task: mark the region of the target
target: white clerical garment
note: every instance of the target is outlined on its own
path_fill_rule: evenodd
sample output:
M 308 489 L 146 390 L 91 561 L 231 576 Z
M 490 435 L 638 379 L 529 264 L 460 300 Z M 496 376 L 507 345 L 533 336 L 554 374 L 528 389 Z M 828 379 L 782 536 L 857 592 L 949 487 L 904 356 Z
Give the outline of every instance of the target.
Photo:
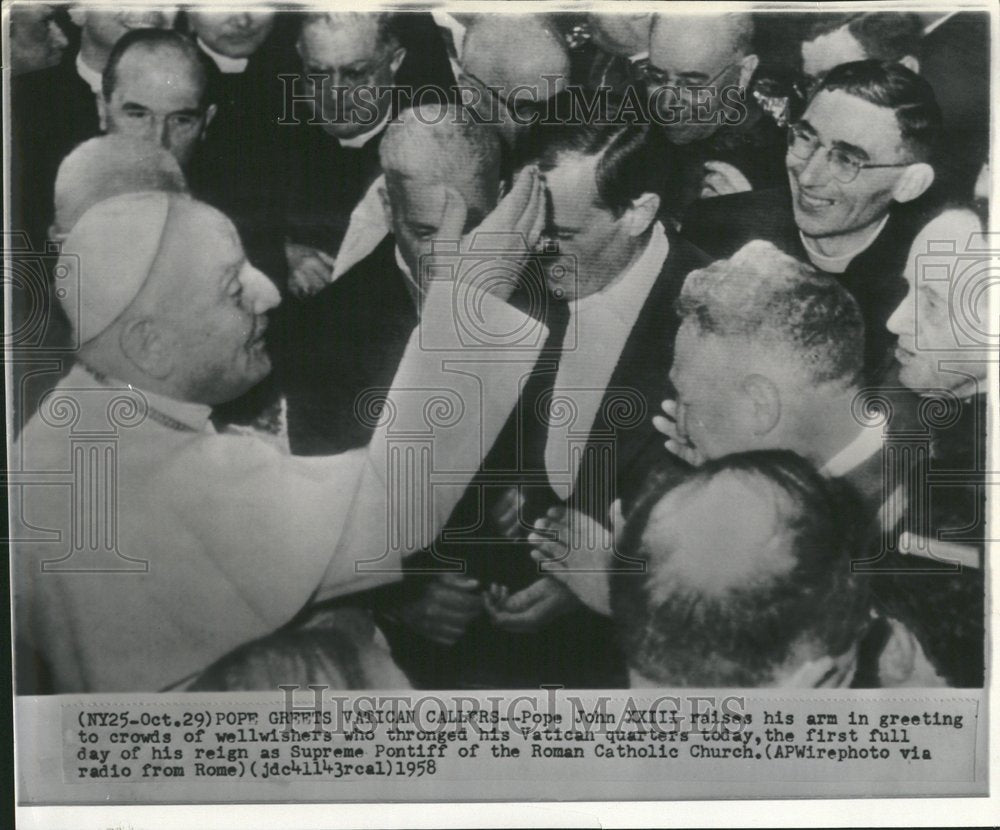
M 50 394 L 20 436 L 12 454 L 12 525 L 17 636 L 41 658 L 57 692 L 158 691 L 197 673 L 234 648 L 288 622 L 312 597 L 344 594 L 399 579 L 401 557 L 429 542 L 439 531 L 516 401 L 518 379 L 538 351 L 522 345 L 517 362 L 503 361 L 504 349 L 470 351 L 460 343 L 451 291 L 445 285 L 429 292 L 385 409 L 395 418 L 385 418 L 368 448 L 330 457 L 294 457 L 267 437 L 215 432 L 206 407 L 145 394 L 76 366 Z M 493 297 L 483 299 L 481 324 L 512 332 L 534 321 Z M 421 475 L 395 478 L 387 464 L 416 435 L 425 457 Z M 419 513 L 426 521 L 400 538 L 398 516 Z M 457 411 L 441 411 L 441 400 L 451 400 Z M 364 539 L 354 550 L 342 537 Z M 361 560 L 378 560 L 375 567 L 358 566 Z

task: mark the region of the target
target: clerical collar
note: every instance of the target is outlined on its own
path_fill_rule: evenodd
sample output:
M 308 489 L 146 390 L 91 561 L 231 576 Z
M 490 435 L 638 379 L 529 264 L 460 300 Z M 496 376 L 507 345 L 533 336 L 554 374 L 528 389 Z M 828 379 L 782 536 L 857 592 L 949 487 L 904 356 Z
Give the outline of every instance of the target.
M 391 113 L 387 111 L 381 121 L 368 131 L 349 138 L 343 138 L 337 137 L 338 143 L 343 147 L 355 149 L 363 147 L 385 129 L 390 119 Z
M 249 62 L 249 58 L 233 58 L 219 53 L 210 48 L 202 39 L 198 38 L 197 41 L 198 46 L 214 61 L 220 71 L 224 74 L 238 74 L 244 72 Z
M 812 264 L 824 272 L 837 274 L 844 273 L 853 259 L 872 245 L 882 231 L 889 218 L 888 212 L 869 235 L 855 248 L 847 253 L 834 256 L 828 256 L 815 249 L 807 237 L 799 230 L 801 241 Z
M 130 384 L 112 378 L 97 370 L 79 361 L 78 366 L 99 384 L 113 389 L 126 388 L 144 398 L 147 403 L 147 418 L 174 431 L 198 433 L 211 430 L 210 420 L 211 408 L 206 405 L 188 401 L 181 401 L 159 394 L 139 389 Z
M 78 52 L 76 58 L 76 70 L 83 81 L 88 85 L 95 96 L 100 96 L 102 92 L 102 73 L 93 69 L 84 62 L 80 53 Z
M 458 60 L 461 60 L 464 43 L 464 39 L 467 27 L 461 23 L 449 13 L 439 9 L 432 9 L 430 13 L 436 25 L 441 28 L 445 29 L 451 34 L 452 44 L 455 53 L 454 57 Z

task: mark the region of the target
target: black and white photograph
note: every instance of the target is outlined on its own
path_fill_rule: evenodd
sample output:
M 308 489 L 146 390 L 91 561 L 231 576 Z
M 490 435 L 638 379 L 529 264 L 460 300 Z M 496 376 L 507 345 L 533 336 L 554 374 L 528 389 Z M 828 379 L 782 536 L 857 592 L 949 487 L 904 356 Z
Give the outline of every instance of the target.
M 215 812 L 174 826 L 151 805 L 383 802 L 566 802 L 647 802 L 637 816 L 592 811 L 601 825 L 774 820 L 760 799 L 910 798 L 907 824 L 947 826 L 969 811 L 966 822 L 992 824 L 991 594 L 997 412 L 1000 233 L 991 232 L 996 9 L 992 4 L 844 3 L 122 3 L 4 2 L 4 322 L 9 570 L 16 806 L 25 827 L 213 826 Z M 410 826 L 428 819 L 431 803 L 391 819 L 361 812 L 302 818 L 295 826 Z M 746 814 L 662 815 L 650 802 L 747 799 Z M 540 816 L 471 812 L 472 826 L 529 826 Z M 818 813 L 801 821 L 845 825 L 863 816 Z M 241 828 L 266 820 L 251 808 Z

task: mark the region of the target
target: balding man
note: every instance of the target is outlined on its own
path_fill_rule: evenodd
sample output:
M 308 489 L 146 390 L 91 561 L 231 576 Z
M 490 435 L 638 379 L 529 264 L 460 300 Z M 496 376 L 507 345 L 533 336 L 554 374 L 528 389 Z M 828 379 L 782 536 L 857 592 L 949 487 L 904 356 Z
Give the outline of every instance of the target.
M 27 484 L 15 494 L 18 632 L 32 641 L 19 652 L 19 668 L 50 680 L 48 692 L 153 691 L 180 684 L 238 645 L 267 634 L 290 620 L 317 593 L 324 598 L 393 579 L 400 555 L 377 530 L 386 524 L 386 433 L 367 450 L 318 459 L 294 458 L 269 437 L 244 433 L 218 434 L 208 422 L 211 406 L 239 396 L 271 369 L 264 343 L 268 312 L 280 299 L 274 285 L 247 262 L 233 224 L 215 209 L 179 194 L 144 192 L 107 199 L 86 211 L 65 240 L 60 265 L 66 276 L 62 301 L 81 344 L 77 365 L 49 396 L 20 437 L 13 469 L 47 477 L 76 466 L 77 482 L 106 481 L 108 486 Z M 446 336 L 434 354 L 416 344 L 402 362 L 402 389 L 449 386 L 438 363 L 457 354 L 446 323 L 454 319 L 450 283 L 424 300 L 433 330 Z M 502 405 L 475 413 L 457 444 L 454 421 L 433 445 L 447 453 L 434 466 L 471 468 L 508 411 Z M 523 324 L 524 317 L 496 298 L 484 294 L 482 308 L 502 331 Z M 103 433 L 115 448 L 79 456 L 73 448 Z M 410 422 L 427 410 L 419 395 L 412 409 L 391 402 L 392 410 Z M 382 554 L 377 574 L 355 569 L 356 561 Z M 416 545 L 429 544 L 435 533 L 432 525 L 418 528 Z M 435 493 L 438 529 L 450 509 Z M 463 400 L 471 400 L 474 391 L 451 383 Z M 78 525 L 74 506 L 92 505 Z M 425 503 L 429 494 L 403 489 Z M 488 366 L 480 368 L 488 384 L 492 376 Z
M 14 228 L 28 232 L 35 247 L 41 248 L 52 217 L 52 187 L 60 161 L 79 143 L 99 134 L 98 101 L 101 95 L 102 75 L 112 48 L 121 37 L 133 29 L 172 26 L 174 11 L 132 9 L 128 7 L 112 10 L 92 8 L 86 3 L 70 7 L 69 13 L 73 22 L 81 28 L 79 50 L 67 50 L 57 65 L 19 76 L 11 85 L 12 185 L 12 215 Z
M 784 133 L 758 105 L 750 91 L 759 60 L 754 51 L 752 17 L 745 12 L 708 15 L 654 15 L 650 36 L 648 61 L 643 68 L 652 116 L 663 126 L 671 142 L 682 147 L 687 171 L 673 199 L 679 209 L 693 200 L 771 186 L 783 182 Z
M 498 125 L 505 140 L 512 145 L 533 110 L 563 90 L 569 81 L 570 61 L 566 46 L 556 32 L 548 27 L 541 16 L 480 15 L 468 27 L 465 34 L 461 73 L 457 80 L 481 95 L 474 108 L 491 122 Z
M 430 106 L 406 110 L 387 128 L 379 154 L 386 178 L 373 195 L 381 198 L 379 224 L 383 232 L 370 253 L 307 302 L 288 310 L 276 347 L 279 377 L 289 401 L 289 435 L 293 451 L 309 455 L 336 452 L 366 444 L 375 426 L 371 419 L 359 417 L 356 399 L 367 390 L 388 387 L 410 335 L 418 321 L 421 292 L 420 257 L 430 252 L 429 243 L 439 229 L 448 187 L 460 196 L 467 212 L 464 231 L 476 227 L 495 206 L 499 190 L 500 153 L 498 136 L 488 127 L 460 118 L 454 106 L 443 111 Z
M 216 71 L 214 64 L 187 38 L 173 31 L 145 29 L 126 33 L 112 49 L 104 74 L 99 108 L 102 127 L 109 133 L 124 133 L 156 142 L 172 153 L 183 168 L 189 164 L 217 110 L 211 97 L 215 90 L 212 78 Z

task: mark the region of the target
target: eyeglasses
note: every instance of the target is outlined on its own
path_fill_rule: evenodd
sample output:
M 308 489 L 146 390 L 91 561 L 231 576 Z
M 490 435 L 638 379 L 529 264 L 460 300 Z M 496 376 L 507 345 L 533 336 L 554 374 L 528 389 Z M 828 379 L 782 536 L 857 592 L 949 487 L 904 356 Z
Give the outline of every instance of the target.
M 833 179 L 846 184 L 854 181 L 862 169 L 894 168 L 910 166 L 911 162 L 884 164 L 862 162 L 843 149 L 836 147 L 826 147 L 826 162 Z M 810 160 L 818 149 L 825 147 L 816 135 L 799 124 L 789 125 L 787 136 L 789 152 L 796 157 L 805 161 Z
M 727 64 L 720 72 L 704 83 L 684 82 L 677 82 L 673 83 L 670 75 L 667 71 L 660 68 L 647 59 L 634 63 L 640 77 L 648 84 L 660 87 L 665 86 L 671 86 L 681 88 L 692 86 L 699 87 L 709 87 L 716 83 L 727 71 L 733 67 L 734 63 Z

